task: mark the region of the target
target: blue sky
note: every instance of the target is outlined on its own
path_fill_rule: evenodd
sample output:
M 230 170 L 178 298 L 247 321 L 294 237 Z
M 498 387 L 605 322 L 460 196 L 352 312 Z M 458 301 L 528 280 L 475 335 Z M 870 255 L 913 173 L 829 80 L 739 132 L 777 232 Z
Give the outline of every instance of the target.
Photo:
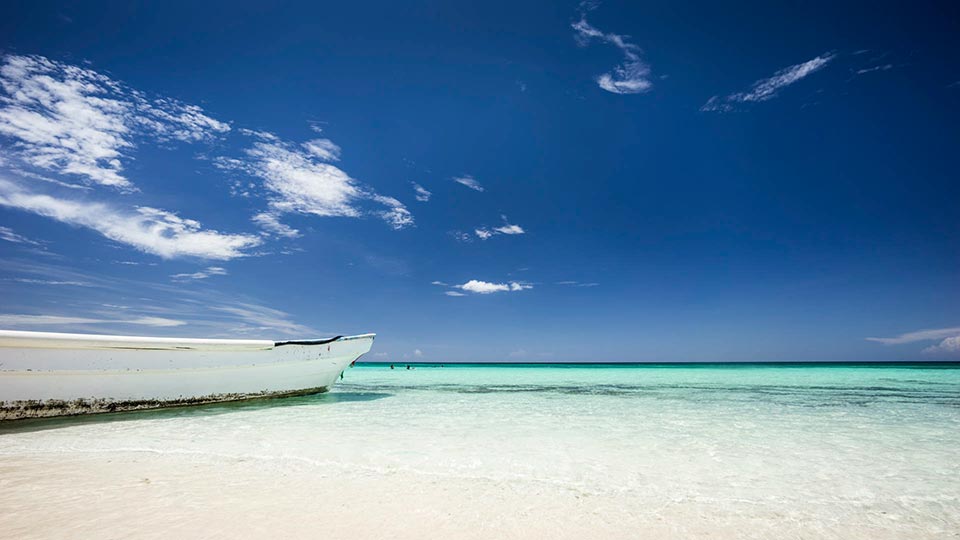
M 960 138 L 960 8 L 954 5 L 723 4 L 607 2 L 599 3 L 228 3 L 98 4 L 6 2 L 0 16 L 0 328 L 198 336 L 281 337 L 378 332 L 372 361 L 699 361 L 957 359 L 960 352 L 960 223 L 957 155 Z

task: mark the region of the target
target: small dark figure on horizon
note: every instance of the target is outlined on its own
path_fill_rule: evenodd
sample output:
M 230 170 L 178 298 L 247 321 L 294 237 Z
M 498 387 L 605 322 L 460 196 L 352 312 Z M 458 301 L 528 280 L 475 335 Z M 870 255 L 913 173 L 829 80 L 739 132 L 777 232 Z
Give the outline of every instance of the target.
M 392 363 L 390 366 L 391 371 L 393 368 L 394 370 L 394 366 Z

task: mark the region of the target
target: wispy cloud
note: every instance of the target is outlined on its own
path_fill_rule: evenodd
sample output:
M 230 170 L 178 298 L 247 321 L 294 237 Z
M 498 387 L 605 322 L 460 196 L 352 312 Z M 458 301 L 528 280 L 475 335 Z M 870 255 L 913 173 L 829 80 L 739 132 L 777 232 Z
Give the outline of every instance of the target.
M 926 329 L 902 334 L 892 337 L 871 337 L 865 338 L 869 341 L 877 342 L 886 345 L 897 345 L 928 341 L 939 341 L 939 343 L 927 347 L 922 350 L 922 353 L 936 355 L 952 355 L 960 352 L 960 327 L 949 327 L 951 328 L 931 329 Z
M 89 283 L 80 281 L 62 280 L 34 279 L 35 278 L 7 278 L 7 280 L 19 283 L 35 285 L 52 286 L 71 286 L 88 287 L 93 286 Z
M 204 229 L 198 221 L 182 218 L 172 212 L 144 206 L 129 210 L 102 203 L 60 198 L 54 196 L 33 192 L 16 183 L 0 178 L 0 205 L 27 211 L 71 225 L 89 228 L 112 240 L 164 258 L 187 256 L 219 260 L 226 260 L 243 256 L 247 250 L 260 244 L 260 238 L 254 235 L 221 233 L 215 230 Z
M 496 227 L 480 227 L 474 230 L 475 235 L 482 240 L 486 240 L 496 235 L 520 235 L 525 234 L 525 230 L 517 224 L 511 224 L 505 215 L 500 217 L 505 221 L 503 225 Z
M 177 213 L 145 205 L 136 207 L 65 194 L 62 186 L 95 194 L 105 185 L 113 198 L 140 190 L 125 168 L 138 145 L 177 142 L 191 143 L 217 141 L 233 130 L 229 123 L 215 119 L 199 107 L 137 90 L 97 71 L 36 56 L 0 55 L 0 143 L 8 143 L 0 163 L 12 181 L 0 178 L 0 205 L 17 208 L 73 225 L 90 228 L 116 241 L 165 258 L 188 256 L 219 260 L 242 256 L 271 237 L 296 238 L 300 232 L 279 221 L 284 213 L 350 217 L 377 216 L 396 230 L 413 225 L 413 216 L 397 198 L 381 195 L 350 177 L 332 163 L 341 158 L 341 148 L 328 138 L 313 138 L 301 144 L 287 143 L 271 132 L 244 128 L 235 131 L 254 140 L 240 156 L 218 158 L 214 163 L 221 168 L 244 172 L 261 182 L 248 181 L 242 186 L 233 178 L 234 191 L 245 197 L 267 196 L 269 206 L 256 214 L 253 220 L 264 232 L 259 235 L 223 233 L 201 227 L 198 221 L 179 217 Z
M 245 331 L 276 331 L 291 335 L 310 336 L 317 333 L 312 328 L 299 324 L 290 320 L 290 315 L 280 310 L 249 303 L 236 303 L 232 305 L 220 306 L 213 306 L 211 309 L 233 315 L 237 317 L 249 326 Z
M 477 237 L 481 239 L 481 240 L 485 240 L 491 237 L 494 233 L 487 229 L 479 228 L 474 231 Z
M 415 197 L 417 201 L 422 202 L 426 202 L 430 200 L 432 193 L 416 182 L 411 182 L 415 192 Z
M 324 138 L 307 141 L 302 146 L 311 154 L 317 158 L 324 161 L 339 161 L 341 153 L 341 148 L 330 140 Z
M 885 64 L 864 68 L 859 69 L 854 72 L 857 75 L 863 75 L 869 73 L 880 71 L 885 71 L 893 69 L 895 66 L 892 64 Z
M 886 345 L 895 345 L 911 343 L 922 341 L 938 340 L 951 337 L 960 336 L 960 327 L 950 327 L 952 328 L 932 329 L 926 329 L 902 334 L 892 337 L 871 337 L 865 338 L 866 340 L 880 343 Z
M 224 260 L 244 255 L 246 250 L 262 243 L 258 237 L 245 234 L 229 234 L 203 228 L 198 221 L 180 217 L 176 213 L 147 206 L 131 207 L 97 201 L 91 197 L 68 196 L 56 187 L 81 188 L 91 193 L 90 185 L 117 188 L 126 194 L 138 189 L 124 172 L 124 163 L 137 145 L 148 140 L 156 143 L 213 141 L 230 131 L 230 125 L 210 117 L 199 107 L 168 98 L 151 96 L 93 70 L 58 62 L 39 56 L 0 56 L 0 137 L 10 141 L 6 156 L 12 161 L 6 168 L 18 181 L 0 178 L 0 205 L 27 211 L 71 225 L 92 229 L 112 240 L 166 258 L 185 256 Z M 89 186 L 81 186 L 39 174 L 30 169 L 41 169 L 50 173 L 78 179 Z
M 640 56 L 642 51 L 638 46 L 628 41 L 629 36 L 603 32 L 589 24 L 586 19 L 586 13 L 595 8 L 597 4 L 581 3 L 580 20 L 571 25 L 575 32 L 574 36 L 578 44 L 582 47 L 587 46 L 594 38 L 616 46 L 624 54 L 624 61 L 610 72 L 599 75 L 596 79 L 597 84 L 606 91 L 618 94 L 635 94 L 644 92 L 650 89 L 653 85 L 650 79 L 651 70 L 649 66 Z
M 588 288 L 595 287 L 599 286 L 599 283 L 593 282 L 582 282 L 570 280 L 556 282 L 557 285 Z
M 479 192 L 483 192 L 484 190 L 483 186 L 471 175 L 462 175 L 464 176 L 453 177 L 452 179 L 453 181 Z
M 54 179 L 44 175 L 38 174 L 34 172 L 11 166 L 10 171 L 19 177 L 32 179 L 66 188 L 76 190 L 89 191 L 93 190 L 90 186 L 66 182 Z M 0 167 L 4 164 L 0 163 Z
M 274 214 L 269 212 L 263 212 L 253 216 L 252 221 L 267 233 L 287 238 L 297 238 L 301 236 L 300 231 L 285 224 L 280 222 L 278 217 Z
M 212 266 L 193 273 L 185 273 L 175 274 L 171 276 L 171 279 L 175 281 L 182 282 L 206 279 L 212 276 L 218 276 L 227 275 L 228 273 L 226 269 L 221 267 Z
M 246 152 L 242 159 L 220 157 L 214 162 L 220 169 L 240 171 L 259 179 L 268 192 L 270 213 L 275 218 L 284 213 L 297 213 L 328 217 L 360 217 L 366 214 L 378 215 L 395 229 L 401 229 L 413 224 L 413 217 L 403 204 L 395 198 L 380 195 L 351 177 L 338 167 L 326 162 L 339 156 L 339 147 L 325 139 L 330 144 L 318 145 L 317 139 L 298 146 L 281 140 L 264 140 L 260 137 Z M 371 201 L 383 205 L 387 209 L 370 210 L 363 204 Z
M 150 137 L 156 140 L 193 142 L 213 139 L 230 130 L 229 124 L 215 120 L 198 107 L 167 98 L 151 98 L 95 71 L 50 60 L 41 56 L 2 56 L 0 75 L 0 134 L 9 137 L 15 142 L 12 148 L 15 157 L 30 166 L 75 176 L 91 183 L 132 190 L 134 184 L 124 175 L 123 161 L 139 137 Z
M 469 233 L 457 230 L 449 231 L 448 234 L 453 237 L 456 241 L 460 242 L 469 243 L 473 241 L 474 237 Z
M 389 224 L 393 229 L 397 230 L 405 228 L 414 224 L 414 220 L 412 215 L 402 202 L 392 197 L 379 195 L 375 195 L 371 198 L 377 202 L 386 206 L 387 209 L 375 212 L 378 216 Z
M 766 101 L 774 98 L 780 90 L 820 70 L 836 57 L 833 53 L 826 53 L 808 61 L 787 67 L 776 72 L 773 76 L 756 81 L 747 92 L 734 93 L 724 97 L 716 96 L 712 97 L 699 109 L 704 112 L 728 112 L 734 110 L 735 104 Z
M 7 326 L 35 326 L 56 325 L 60 326 L 67 325 L 106 324 L 131 325 L 158 327 L 173 327 L 185 325 L 184 321 L 158 317 L 143 317 L 128 319 L 110 319 L 79 317 L 44 315 L 10 314 L 0 314 L 0 325 Z
M 37 246 L 41 245 L 39 241 L 32 240 L 15 232 L 10 227 L 0 226 L 0 239 L 9 242 Z
M 245 336 L 270 338 L 278 334 L 305 337 L 331 335 L 331 332 L 320 332 L 296 321 L 294 316 L 277 308 L 282 299 L 273 299 L 271 308 L 261 305 L 257 300 L 235 292 L 221 293 L 211 286 L 196 288 L 175 284 L 80 272 L 72 267 L 14 259 L 0 259 L 0 272 L 14 277 L 41 280 L 82 282 L 89 285 L 80 291 L 71 287 L 40 287 L 28 304 L 17 306 L 11 291 L 19 285 L 8 285 L 0 280 L 0 298 L 4 298 L 4 308 L 8 315 L 16 315 L 17 319 L 0 320 L 0 326 L 16 323 L 18 327 L 44 329 L 55 331 L 92 331 L 104 333 L 124 333 L 127 323 L 153 326 L 152 334 L 197 337 L 232 337 Z M 57 312 L 50 313 L 48 307 L 38 311 L 38 304 L 61 307 Z M 175 332 L 165 332 L 162 328 L 174 326 L 173 320 L 177 327 Z M 123 316 L 118 316 L 117 309 L 123 309 Z

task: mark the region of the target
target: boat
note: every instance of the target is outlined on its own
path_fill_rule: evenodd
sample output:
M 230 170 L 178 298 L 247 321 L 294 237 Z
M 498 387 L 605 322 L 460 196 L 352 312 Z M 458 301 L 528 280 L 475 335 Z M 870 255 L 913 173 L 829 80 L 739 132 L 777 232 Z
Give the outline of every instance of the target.
M 0 420 L 4 420 L 137 410 L 272 397 L 299 396 L 327 391 L 350 365 L 370 350 L 376 334 L 304 340 L 205 339 L 77 334 L 0 330 Z

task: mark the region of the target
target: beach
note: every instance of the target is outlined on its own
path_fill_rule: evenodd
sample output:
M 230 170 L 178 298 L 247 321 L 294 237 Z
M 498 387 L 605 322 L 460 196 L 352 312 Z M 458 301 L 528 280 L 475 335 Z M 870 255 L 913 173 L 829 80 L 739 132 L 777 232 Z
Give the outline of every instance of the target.
M 289 399 L 6 424 L 0 430 L 0 538 L 264 538 L 960 538 L 960 365 L 920 365 L 662 366 L 423 366 L 394 370 L 385 365 L 362 365 L 350 370 L 331 393 Z

